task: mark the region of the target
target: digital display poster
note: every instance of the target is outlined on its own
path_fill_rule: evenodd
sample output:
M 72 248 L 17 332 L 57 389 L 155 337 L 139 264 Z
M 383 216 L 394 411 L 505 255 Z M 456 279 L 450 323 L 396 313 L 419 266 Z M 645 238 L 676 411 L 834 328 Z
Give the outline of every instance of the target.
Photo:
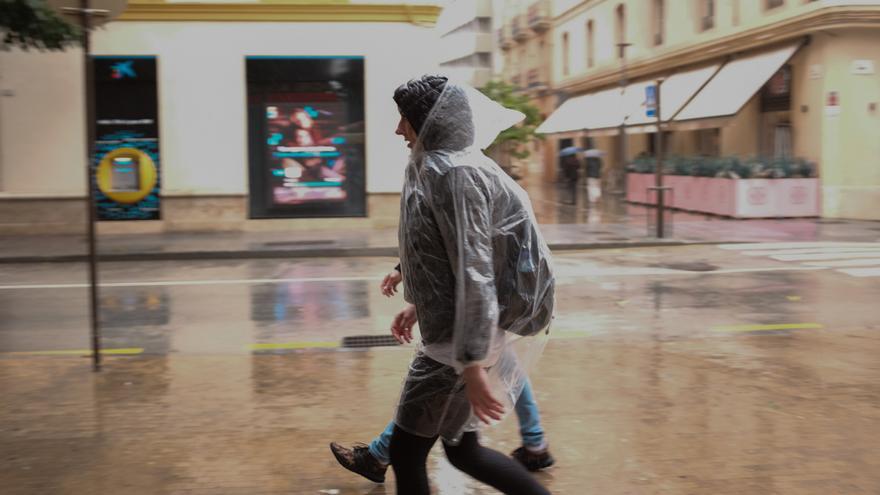
M 363 57 L 247 57 L 251 218 L 288 218 L 366 216 L 365 195 L 363 69 Z
M 157 65 L 155 56 L 95 56 L 94 61 L 96 139 L 92 170 L 98 221 L 160 220 L 160 167 L 157 77 Z
M 317 202 L 343 202 L 349 197 L 345 190 L 346 166 L 342 145 L 346 144 L 346 138 L 341 136 L 339 130 L 343 124 L 344 107 L 337 102 L 299 102 L 270 104 L 266 105 L 267 154 L 271 175 L 271 199 L 273 205 L 299 205 Z

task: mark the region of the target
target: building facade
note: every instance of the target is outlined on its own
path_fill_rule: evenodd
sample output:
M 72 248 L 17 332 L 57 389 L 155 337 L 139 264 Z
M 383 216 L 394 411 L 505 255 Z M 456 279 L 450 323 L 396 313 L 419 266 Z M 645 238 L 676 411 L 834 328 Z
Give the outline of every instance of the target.
M 130 69 L 145 60 L 153 64 L 151 89 L 158 115 L 158 150 L 149 161 L 147 154 L 113 155 L 95 181 L 109 183 L 107 195 L 125 199 L 146 181 L 155 185 L 154 202 L 161 206 L 148 221 L 100 222 L 98 232 L 111 233 L 208 230 L 251 230 L 340 226 L 347 222 L 373 222 L 366 203 L 372 193 L 399 193 L 409 150 L 395 133 L 397 114 L 391 96 L 395 87 L 414 73 L 436 70 L 438 60 L 435 24 L 441 7 L 429 4 L 333 2 L 186 3 L 132 0 L 122 16 L 93 34 L 93 53 L 119 62 L 101 85 L 143 76 Z M 85 223 L 86 163 L 82 52 L 75 48 L 60 53 L 0 52 L 0 228 L 4 233 L 83 232 Z M 112 116 L 98 125 L 141 122 L 141 115 L 125 114 L 124 96 L 104 109 Z M 361 209 L 333 209 L 328 203 L 356 196 Z M 132 175 L 131 163 L 160 171 Z M 132 205 L 124 205 L 108 213 L 108 218 Z M 103 90 L 98 86 L 99 114 Z
M 439 47 L 440 67 L 443 72 L 477 87 L 481 87 L 491 80 L 492 74 L 493 51 L 492 26 L 493 6 L 491 0 L 457 0 L 446 5 L 437 23 L 437 29 L 440 35 Z
M 495 0 L 494 28 L 496 52 L 494 65 L 496 78 L 504 81 L 518 88 L 527 95 L 543 116 L 549 115 L 556 107 L 557 98 L 552 90 L 553 26 L 552 4 L 550 0 Z M 516 167 L 531 180 L 548 179 L 552 180 L 555 176 L 554 146 L 547 146 L 544 141 L 535 141 L 529 157 Z
M 880 41 L 880 1 L 864 0 L 555 0 L 550 7 L 552 28 L 528 34 L 550 48 L 550 56 L 538 58 L 538 66 L 550 73 L 549 86 L 555 100 L 545 126 L 548 163 L 544 178 L 553 179 L 556 149 L 569 145 L 596 148 L 606 152 L 603 177 L 606 188 L 620 190 L 623 167 L 638 155 L 653 153 L 655 125 L 645 110 L 645 89 L 662 79 L 660 96 L 666 152 L 677 155 L 756 157 L 784 155 L 803 158 L 818 165 L 823 217 L 880 219 L 880 84 L 877 66 Z M 511 55 L 507 75 L 513 82 L 530 68 Z M 519 15 L 525 15 L 537 2 L 517 5 Z M 515 20 L 501 27 L 502 32 L 515 28 Z M 499 43 L 499 54 L 505 54 L 504 45 Z

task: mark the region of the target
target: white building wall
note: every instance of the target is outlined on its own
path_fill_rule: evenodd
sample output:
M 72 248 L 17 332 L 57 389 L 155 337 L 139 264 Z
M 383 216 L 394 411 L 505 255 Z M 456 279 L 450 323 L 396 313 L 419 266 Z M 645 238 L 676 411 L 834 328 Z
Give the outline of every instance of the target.
M 493 0 L 455 0 L 445 4 L 435 29 L 440 39 L 438 47 L 439 63 L 451 62 L 478 53 L 492 53 L 494 45 L 494 28 L 487 33 L 479 32 L 473 30 L 453 31 L 473 21 L 479 17 L 491 18 L 493 14 Z M 441 72 L 454 78 L 468 83 L 477 87 L 484 85 L 491 79 L 491 68 L 470 65 L 462 66 L 442 66 Z
M 11 194 L 17 196 L 41 195 L 56 196 L 84 196 L 86 188 L 86 164 L 84 110 L 82 92 L 82 55 L 79 49 L 64 53 L 45 53 L 12 51 L 0 53 L 0 151 L 0 194 Z
M 436 28 L 441 34 L 445 34 L 471 21 L 477 17 L 491 17 L 493 10 L 492 0 L 453 0 L 444 4 L 443 11 L 438 19 Z
M 116 22 L 94 33 L 94 53 L 105 55 L 157 55 L 163 195 L 247 194 L 247 139 L 245 57 L 252 55 L 307 56 L 357 55 L 365 57 L 367 192 L 399 192 L 408 151 L 400 138 L 394 135 L 398 116 L 390 95 L 399 83 L 421 73 L 437 70 L 436 33 L 432 28 L 396 23 Z M 11 96 L 0 97 L 0 195 L 10 196 L 26 194 L 39 196 L 84 195 L 85 189 L 84 139 L 81 52 L 73 50 L 63 53 L 14 52 L 0 53 L 0 91 Z

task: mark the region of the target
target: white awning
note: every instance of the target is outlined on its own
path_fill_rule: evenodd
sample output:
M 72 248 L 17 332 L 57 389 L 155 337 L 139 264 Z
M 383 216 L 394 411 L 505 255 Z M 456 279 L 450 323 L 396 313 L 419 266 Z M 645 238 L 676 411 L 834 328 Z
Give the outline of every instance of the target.
M 661 117 L 665 122 L 672 118 L 688 101 L 693 95 L 697 93 L 720 68 L 720 63 L 709 66 L 673 74 L 664 80 L 660 87 L 660 103 Z M 632 87 L 631 96 L 628 100 L 628 117 L 626 122 L 628 126 L 654 125 L 657 117 L 648 117 L 646 113 L 646 87 L 655 85 L 657 81 L 646 81 L 634 84 L 627 88 L 627 94 Z
M 539 126 L 536 132 L 543 134 L 563 133 L 620 126 L 623 120 L 621 91 L 618 87 L 572 98 L 566 101 Z
M 616 128 L 624 123 L 626 116 L 626 92 L 622 93 L 620 88 L 612 88 L 592 94 L 588 104 L 589 108 L 586 129 L 601 129 Z
M 674 122 L 678 122 L 696 119 L 726 117 L 735 115 L 788 60 L 793 56 L 800 46 L 799 42 L 775 50 L 737 59 L 725 64 L 721 69 L 686 107 L 674 118 Z
M 582 116 L 586 114 L 586 100 L 591 95 L 584 95 L 569 99 L 564 102 L 536 129 L 536 133 L 547 134 L 561 133 L 582 130 L 583 126 L 581 124 Z
M 655 84 L 655 79 L 629 84 L 622 93 L 618 87 L 576 97 L 564 102 L 536 131 L 545 134 L 562 133 L 586 130 L 614 129 L 623 124 L 627 126 L 640 126 L 654 124 L 654 118 L 646 116 L 646 88 Z M 710 77 L 717 72 L 720 64 L 674 74 L 665 80 L 661 87 L 661 111 L 664 119 L 670 119 Z M 641 132 L 651 132 L 646 129 Z
M 775 50 L 733 60 L 723 66 L 719 63 L 687 71 L 675 73 L 665 79 L 661 86 L 660 105 L 663 122 L 672 122 L 674 129 L 691 129 L 722 125 L 738 112 L 760 89 L 798 50 L 800 43 L 796 43 Z M 561 105 L 536 131 L 542 134 L 565 133 L 614 129 L 624 124 L 630 133 L 655 132 L 655 117 L 648 117 L 646 113 L 646 87 L 656 84 L 656 80 L 646 80 L 628 85 L 623 92 L 617 87 L 572 98 Z M 693 121 L 703 119 L 702 123 Z
M 702 129 L 713 129 L 725 127 L 734 117 L 723 117 L 721 118 L 699 119 L 680 122 L 668 123 L 664 123 L 664 131 L 690 131 Z M 635 134 L 654 133 L 658 130 L 656 124 L 652 125 L 644 125 L 625 127 L 626 134 Z

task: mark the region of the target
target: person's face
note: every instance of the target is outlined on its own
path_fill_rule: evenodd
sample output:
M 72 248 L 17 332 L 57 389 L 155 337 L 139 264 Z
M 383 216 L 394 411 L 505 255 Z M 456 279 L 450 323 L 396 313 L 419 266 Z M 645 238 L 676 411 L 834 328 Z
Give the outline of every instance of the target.
M 401 115 L 399 123 L 395 132 L 395 134 L 399 135 L 403 137 L 407 144 L 408 148 L 412 148 L 417 139 L 417 134 L 407 119 L 402 115 Z
M 313 125 L 313 121 L 310 115 L 309 115 L 304 111 L 298 111 L 293 116 L 294 121 L 303 129 L 310 129 Z

